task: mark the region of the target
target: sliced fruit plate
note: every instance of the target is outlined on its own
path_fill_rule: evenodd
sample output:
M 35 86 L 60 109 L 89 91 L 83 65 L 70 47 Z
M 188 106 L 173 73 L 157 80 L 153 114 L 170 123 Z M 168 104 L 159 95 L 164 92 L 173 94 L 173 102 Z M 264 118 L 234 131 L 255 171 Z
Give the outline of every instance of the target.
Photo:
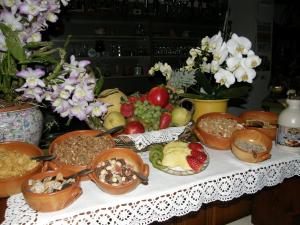
M 167 173 L 172 175 L 183 176 L 196 174 L 206 169 L 209 163 L 209 158 L 207 153 L 204 148 L 199 142 L 195 142 L 172 141 L 172 142 L 161 144 L 155 144 L 148 146 L 150 163 L 151 162 L 153 167 Z

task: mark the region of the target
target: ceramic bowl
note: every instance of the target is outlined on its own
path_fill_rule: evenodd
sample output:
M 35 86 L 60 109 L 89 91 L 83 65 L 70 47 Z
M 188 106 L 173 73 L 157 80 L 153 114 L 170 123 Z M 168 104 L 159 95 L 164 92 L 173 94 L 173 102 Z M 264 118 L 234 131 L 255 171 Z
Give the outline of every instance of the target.
M 259 131 L 263 133 L 269 137 L 273 140 L 277 139 L 276 138 L 277 130 L 278 116 L 276 113 L 263 111 L 250 111 L 242 113 L 239 117 L 243 120 L 244 125 L 245 123 L 245 128 Z M 266 123 L 266 125 L 261 126 L 257 127 L 257 122 L 262 124 Z M 251 123 L 255 123 L 252 127 Z
M 130 149 L 126 148 L 113 148 L 111 149 L 102 151 L 93 161 L 91 167 L 92 169 L 96 169 L 101 162 L 114 158 L 120 159 L 124 159 L 128 164 L 132 165 L 134 170 L 139 173 L 146 177 L 150 176 L 149 175 L 149 166 L 143 162 L 141 158 L 137 153 Z M 126 193 L 134 190 L 141 182 L 138 178 L 134 180 L 124 184 L 116 186 L 114 186 L 105 182 L 102 182 L 98 177 L 94 171 L 93 173 L 89 174 L 92 180 L 96 183 L 99 188 L 105 192 L 115 195 L 118 195 Z
M 43 179 L 47 177 L 51 177 L 56 176 L 59 172 L 63 174 L 63 176 L 67 176 L 73 174 L 73 172 L 62 168 L 52 171 L 42 172 L 34 175 L 25 180 L 22 185 L 22 191 L 25 200 L 31 208 L 37 211 L 42 212 L 48 212 L 60 210 L 68 206 L 72 203 L 81 195 L 82 191 L 79 182 L 79 178 L 75 178 L 75 183 L 73 183 L 69 186 L 59 191 L 51 193 L 34 193 L 29 190 L 28 180 L 31 179 L 35 180 L 39 180 Z
M 72 137 L 77 136 L 94 136 L 101 133 L 103 131 L 97 130 L 75 130 L 77 131 L 72 131 L 64 134 L 58 137 L 52 141 L 49 147 L 49 153 L 51 154 L 55 154 L 55 146 L 60 144 L 61 143 L 65 140 Z M 84 169 L 88 168 L 89 164 L 87 165 L 77 165 L 67 164 L 59 160 L 59 158 L 57 158 L 52 161 L 58 168 L 64 168 L 71 171 L 76 172 L 78 172 Z M 86 175 L 81 177 L 81 180 L 88 180 L 89 178 L 90 177 Z M 111 137 L 110 135 L 106 135 L 106 136 Z
M 198 118 L 193 128 L 193 132 L 202 143 L 207 146 L 214 149 L 221 150 L 230 150 L 230 141 L 231 137 L 225 137 L 218 135 L 210 133 L 201 128 L 199 124 L 202 119 L 207 119 L 205 118 L 214 119 L 230 119 L 235 121 L 238 122 L 237 127 L 239 129 L 243 129 L 243 125 L 240 125 L 241 119 L 238 117 L 227 113 L 211 112 L 213 113 L 208 113 L 203 115 Z
M 256 130 L 246 129 L 243 130 L 235 131 L 232 136 L 231 143 L 231 150 L 234 155 L 240 160 L 252 163 L 260 162 L 270 158 L 271 156 L 270 152 L 272 147 L 272 141 L 268 136 L 261 132 Z
M 29 171 L 20 176 L 17 176 L 5 178 L 0 178 L 0 198 L 3 197 L 7 197 L 21 192 L 21 186 L 24 180 L 36 173 L 40 172 L 42 168 L 43 164 L 42 162 L 39 162 L 37 166 Z M 17 141 L 9 141 L 11 142 L 6 142 L 0 143 L 0 149 L 4 149 L 8 151 L 14 151 L 12 150 L 26 154 L 30 156 L 39 156 L 43 155 L 43 153 L 41 149 L 34 145 L 29 143 Z

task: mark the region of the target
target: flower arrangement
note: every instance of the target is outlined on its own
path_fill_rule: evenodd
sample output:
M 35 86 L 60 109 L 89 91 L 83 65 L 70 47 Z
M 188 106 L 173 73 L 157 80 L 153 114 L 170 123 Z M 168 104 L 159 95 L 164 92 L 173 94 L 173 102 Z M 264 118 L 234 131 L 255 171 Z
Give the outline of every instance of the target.
M 167 63 L 158 62 L 149 70 L 149 74 L 152 75 L 159 71 L 165 76 L 167 82 L 166 86 L 173 90 L 181 96 L 196 99 L 216 99 L 239 98 L 246 95 L 250 89 L 250 85 L 256 76 L 256 72 L 254 68 L 261 64 L 261 60 L 251 49 L 252 44 L 249 39 L 246 38 L 233 33 L 228 41 L 224 40 L 220 32 L 209 39 L 207 36 L 201 40 L 201 47 L 192 48 L 189 52 L 190 56 L 186 59 L 186 65 L 174 71 Z
M 61 3 L 66 7 L 68 0 L 28 0 L 24 1 L 20 0 L 2 0 L 0 7 L 0 73 L 0 95 L 1 105 L 14 104 L 21 102 L 28 102 L 42 104 L 42 102 L 48 102 L 55 111 L 62 117 L 66 117 L 70 119 L 74 117 L 84 121 L 90 117 L 100 117 L 107 112 L 107 104 L 102 103 L 95 100 L 94 96 L 99 93 L 103 82 L 103 78 L 96 79 L 95 74 L 89 67 L 90 62 L 85 60 L 77 62 L 74 56 L 70 56 L 70 62 L 66 61 L 66 53 L 65 48 L 55 48 L 52 42 L 42 42 L 42 37 L 41 32 L 47 28 L 47 22 L 56 22 L 58 18 L 57 14 L 60 12 Z M 67 39 L 65 46 L 69 43 Z

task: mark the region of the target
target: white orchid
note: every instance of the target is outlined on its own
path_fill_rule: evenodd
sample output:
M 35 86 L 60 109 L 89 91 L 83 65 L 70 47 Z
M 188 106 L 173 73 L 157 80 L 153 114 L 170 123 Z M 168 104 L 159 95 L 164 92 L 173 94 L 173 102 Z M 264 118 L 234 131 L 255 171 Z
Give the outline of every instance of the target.
M 216 80 L 216 82 L 222 85 L 224 85 L 228 88 L 233 84 L 235 83 L 235 76 L 229 71 L 222 69 L 220 69 L 214 76 L 214 77 Z
M 252 83 L 254 78 L 256 77 L 256 72 L 255 70 L 251 68 L 246 65 L 246 59 L 242 59 L 239 67 L 233 72 L 238 82 L 245 82 Z
M 217 32 L 219 33 L 213 36 L 213 37 L 209 39 L 208 44 L 208 50 L 209 52 L 213 52 L 217 49 L 220 49 L 222 45 L 223 41 L 223 39 L 221 35 L 221 32 Z
M 215 49 L 213 52 L 213 60 L 218 62 L 219 66 L 220 65 L 225 61 L 228 56 L 228 51 L 227 46 L 225 42 L 224 41 L 220 47 Z
M 239 36 L 235 34 L 232 34 L 231 38 L 227 43 L 228 50 L 232 55 L 243 54 L 247 54 L 249 50 L 250 50 L 252 45 L 249 39 L 245 37 Z

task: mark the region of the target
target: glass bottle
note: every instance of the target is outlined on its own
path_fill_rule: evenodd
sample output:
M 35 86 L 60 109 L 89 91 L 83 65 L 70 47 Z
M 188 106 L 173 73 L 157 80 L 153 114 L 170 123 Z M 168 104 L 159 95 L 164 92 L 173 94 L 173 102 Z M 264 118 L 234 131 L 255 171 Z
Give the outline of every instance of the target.
M 292 95 L 293 96 L 288 96 L 287 101 L 288 107 L 281 112 L 279 116 L 278 123 L 278 128 L 276 140 L 276 145 L 280 148 L 284 150 L 291 150 L 300 153 L 300 96 Z

